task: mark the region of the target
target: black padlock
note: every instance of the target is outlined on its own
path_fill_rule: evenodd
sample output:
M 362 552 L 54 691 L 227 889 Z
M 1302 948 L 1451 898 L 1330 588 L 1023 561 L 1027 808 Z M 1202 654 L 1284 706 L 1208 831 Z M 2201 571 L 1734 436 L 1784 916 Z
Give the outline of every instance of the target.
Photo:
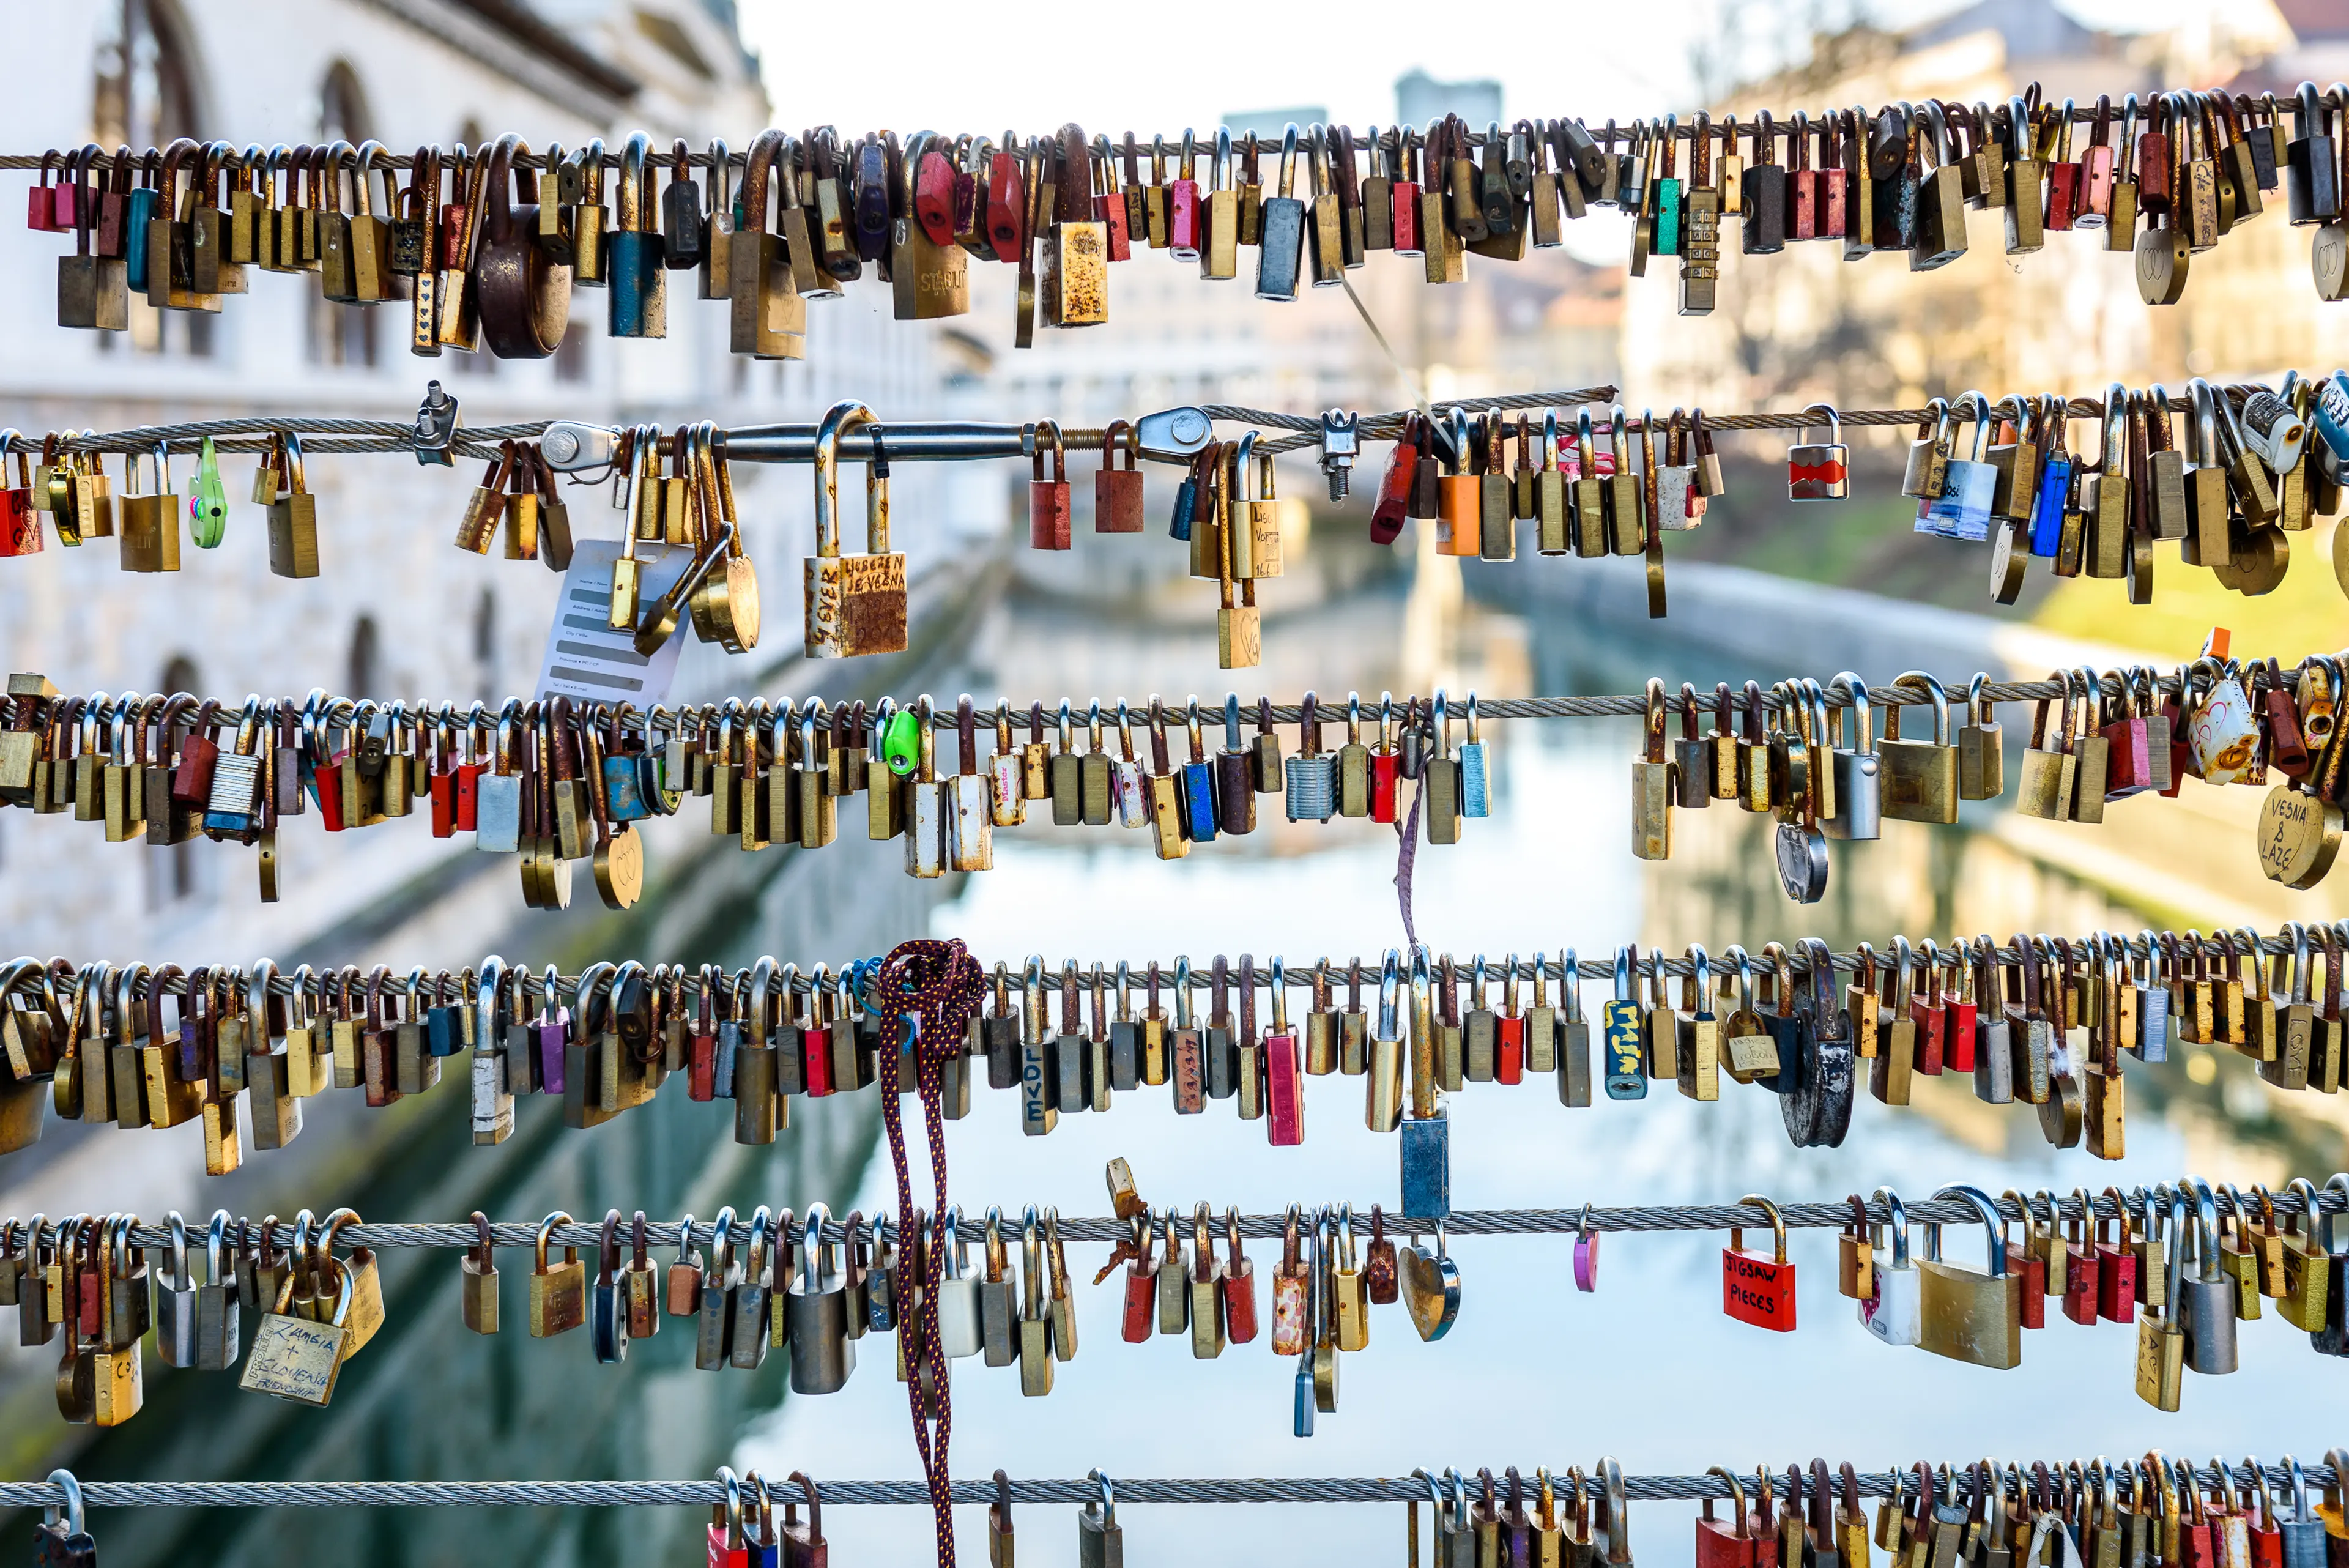
M 687 142 L 680 137 L 674 141 L 671 178 L 662 195 L 662 226 L 663 265 L 669 270 L 684 270 L 700 265 L 706 237 L 699 190 L 692 179 Z
M 37 1568 L 96 1568 L 97 1551 L 94 1540 L 87 1529 L 81 1490 L 73 1474 L 62 1469 L 50 1472 L 49 1484 L 62 1488 L 67 1497 L 63 1507 L 45 1506 L 43 1521 L 36 1527 L 35 1543 Z
M 1743 172 L 1741 244 L 1744 254 L 1775 254 L 1785 249 L 1787 223 L 1787 170 L 1775 161 L 1776 134 L 1768 110 L 1758 110 L 1753 129 L 1754 158 Z
M 1293 120 L 1284 127 L 1280 164 L 1279 193 L 1265 197 L 1261 209 L 1258 276 L 1255 292 L 1257 298 L 1287 302 L 1295 300 L 1304 242 L 1305 202 L 1293 194 L 1299 130 Z

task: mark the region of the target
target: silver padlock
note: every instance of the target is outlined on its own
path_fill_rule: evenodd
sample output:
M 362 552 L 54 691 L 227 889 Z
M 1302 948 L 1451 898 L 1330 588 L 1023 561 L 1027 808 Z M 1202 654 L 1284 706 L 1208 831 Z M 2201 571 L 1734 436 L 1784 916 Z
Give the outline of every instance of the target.
M 1837 711 L 1832 753 L 1835 810 L 1821 825 L 1829 837 L 1862 841 L 1879 839 L 1881 814 L 1880 763 L 1874 743 L 1871 700 L 1867 687 L 1857 675 L 1846 670 L 1832 678 L 1830 689 L 1849 698 L 1848 718 L 1857 738 L 1857 747 L 1845 746 L 1847 711 Z M 1817 716 L 1820 733 L 1827 733 L 1823 706 Z
M 1122 1529 L 1115 1520 L 1113 1493 L 1111 1482 L 1098 1469 L 1089 1472 L 1089 1478 L 1099 1485 L 1101 1495 L 1099 1505 L 1088 1501 L 1079 1518 L 1080 1568 L 1123 1568 Z
M 1319 751 L 1318 698 L 1310 690 L 1304 694 L 1299 724 L 1299 753 L 1284 760 L 1284 807 L 1288 820 L 1327 822 L 1337 809 L 1338 763 L 1336 755 Z
M 985 1364 L 989 1366 L 1007 1366 L 1019 1358 L 1017 1329 L 1019 1275 L 1008 1260 L 999 1207 L 990 1207 L 987 1212 L 984 1247 L 985 1272 L 979 1282 L 980 1315 Z
M 1873 1294 L 1859 1301 L 1858 1317 L 1869 1334 L 1884 1343 L 1898 1346 L 1917 1345 L 1920 1333 L 1920 1272 L 1910 1264 L 1907 1215 L 1899 1197 L 1889 1187 L 1878 1187 L 1873 1196 L 1887 1206 L 1890 1220 L 1882 1229 L 1889 1238 L 1889 1249 L 1875 1246 L 1870 1237 Z
M 731 1366 L 752 1371 L 762 1366 L 770 1345 L 772 1325 L 773 1260 L 776 1254 L 774 1218 L 767 1205 L 755 1208 L 750 1222 L 748 1262 L 733 1289 L 728 1359 Z M 788 1242 L 791 1214 L 786 1209 L 781 1236 Z
M 233 1366 L 242 1355 L 239 1290 L 227 1238 L 231 1216 L 222 1209 L 212 1215 L 206 1237 L 206 1281 L 198 1288 L 195 1313 L 197 1327 L 196 1358 L 193 1365 L 203 1370 L 224 1370 Z
M 1789 499 L 1795 501 L 1846 500 L 1850 493 L 1848 475 L 1848 447 L 1841 438 L 1839 417 L 1832 406 L 1815 402 L 1804 410 L 1806 415 L 1815 411 L 1823 413 L 1830 430 L 1827 441 L 1790 445 L 1787 455 Z
M 830 1394 L 842 1388 L 855 1367 L 855 1347 L 848 1334 L 849 1294 L 845 1267 L 822 1232 L 831 1215 L 824 1204 L 811 1203 L 801 1239 L 799 1268 L 789 1288 L 786 1311 L 790 1350 L 792 1391 L 802 1394 Z
M 2170 1305 L 2185 1334 L 2184 1365 L 2189 1370 L 2209 1375 L 2230 1374 L 2239 1369 L 2236 1281 L 2223 1271 L 2219 1258 L 2215 1199 L 2207 1184 L 2199 1178 L 2188 1178 L 2194 1215 L 2195 1268 L 2179 1286 L 2178 1299 Z M 2179 1233 L 2174 1241 L 2182 1253 L 2186 1239 Z
M 169 1269 L 158 1278 L 154 1315 L 158 1354 L 164 1364 L 177 1367 L 193 1367 L 198 1364 L 199 1327 L 198 1288 L 190 1273 L 185 1223 L 177 1210 L 169 1212 L 168 1222 L 171 1235 Z
M 1027 961 L 1024 984 L 1025 1004 L 1020 1023 L 1019 1082 L 1022 1133 L 1027 1136 L 1045 1136 L 1054 1129 L 1059 1115 L 1059 1098 L 1054 1046 L 1046 1032 L 1042 982 L 1043 961 L 1040 954 L 1031 954 Z

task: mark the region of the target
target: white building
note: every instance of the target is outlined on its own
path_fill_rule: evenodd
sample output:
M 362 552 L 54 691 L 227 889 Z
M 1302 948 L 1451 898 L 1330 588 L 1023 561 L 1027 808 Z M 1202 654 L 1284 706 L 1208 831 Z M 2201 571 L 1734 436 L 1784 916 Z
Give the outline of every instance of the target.
M 0 103 L 0 144 L 10 150 L 160 145 L 180 135 L 243 146 L 378 139 L 401 158 L 420 143 L 481 142 L 512 130 L 538 149 L 602 137 L 615 151 L 632 129 L 742 151 L 769 117 L 756 62 L 740 46 L 728 0 L 65 0 L 12 11 L 9 36 L 20 60 L 40 60 Z M 760 365 L 727 353 L 725 306 L 696 299 L 692 272 L 671 273 L 668 341 L 615 341 L 605 334 L 605 293 L 579 289 L 563 348 L 543 362 L 409 354 L 406 305 L 357 308 L 322 303 L 315 275 L 258 271 L 219 315 L 154 311 L 133 295 L 127 333 L 67 330 L 53 324 L 54 260 L 71 237 L 25 231 L 20 175 L 9 177 L 0 294 L 11 303 L 0 346 L 0 424 L 41 432 L 293 411 L 408 421 L 431 376 L 450 387 L 472 427 L 558 418 L 733 424 L 812 417 L 837 397 L 861 396 L 886 419 L 937 410 L 929 329 L 891 322 L 887 286 L 869 281 L 812 308 L 806 363 Z M 309 691 L 460 702 L 531 691 L 557 580 L 536 565 L 468 555 L 450 542 L 479 467 L 428 468 L 388 455 L 310 460 L 305 480 L 319 499 L 321 576 L 296 582 L 268 574 L 262 511 L 247 502 L 254 459 L 222 459 L 230 505 L 226 541 L 214 552 L 186 545 L 178 575 L 125 575 L 111 540 L 0 562 L 0 662 L 47 674 L 63 692 L 185 690 L 227 701 Z M 109 846 L 92 825 L 0 810 L 0 928 L 15 933 L 7 950 L 188 961 L 286 949 L 383 902 L 452 848 L 412 822 L 330 837 L 306 818 L 281 835 L 285 901 L 258 904 L 253 852 L 236 845 Z M 806 470 L 737 469 L 735 481 L 767 607 L 763 657 L 797 647 L 799 557 L 812 553 Z M 751 690 L 757 663 L 690 644 L 679 691 Z M 898 547 L 916 549 L 945 507 L 917 472 L 900 482 Z M 602 489 L 569 493 L 576 535 L 616 534 Z M 521 909 L 501 877 L 503 914 Z

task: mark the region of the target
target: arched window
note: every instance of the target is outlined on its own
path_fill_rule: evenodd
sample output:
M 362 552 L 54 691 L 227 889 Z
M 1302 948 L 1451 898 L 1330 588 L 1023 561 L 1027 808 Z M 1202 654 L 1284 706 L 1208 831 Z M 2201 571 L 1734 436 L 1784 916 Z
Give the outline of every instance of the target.
M 378 363 L 378 308 L 331 303 L 314 292 L 310 296 L 306 347 L 309 361 L 316 364 L 373 368 Z M 343 140 L 356 148 L 373 135 L 371 118 L 361 85 L 348 63 L 338 60 L 330 67 L 320 87 L 316 141 L 324 146 Z
M 362 615 L 354 625 L 348 653 L 347 693 L 355 700 L 375 695 L 379 673 L 379 639 L 377 623 L 371 616 Z
M 185 28 L 172 0 L 104 0 L 98 7 L 93 97 L 93 140 L 109 149 L 126 145 L 140 152 L 183 136 L 201 140 L 203 120 L 196 65 Z M 145 352 L 179 352 L 207 358 L 213 353 L 214 320 L 208 312 L 156 311 L 136 294 L 131 296 L 129 338 L 133 348 Z M 111 350 L 116 335 L 102 333 L 96 336 L 100 350 Z

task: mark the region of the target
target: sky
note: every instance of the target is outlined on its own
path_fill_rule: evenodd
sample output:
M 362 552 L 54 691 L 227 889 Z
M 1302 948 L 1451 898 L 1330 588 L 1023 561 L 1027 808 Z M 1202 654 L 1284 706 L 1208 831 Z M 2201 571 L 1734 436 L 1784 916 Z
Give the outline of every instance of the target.
M 1312 104 L 1357 127 L 1392 119 L 1394 79 L 1417 66 L 1441 79 L 1499 77 L 1507 114 L 1628 118 L 1686 109 L 1692 93 L 1692 49 L 1736 26 L 1752 35 L 1744 46 L 1754 64 L 1766 64 L 1772 36 L 1802 36 L 1808 28 L 1776 18 L 1847 15 L 1859 4 L 1887 25 L 1910 25 L 1956 8 L 1945 0 L 1635 0 L 1549 11 L 1520 7 L 1466 7 L 1456 13 L 1379 0 L 1347 5 L 1250 6 L 1242 29 L 1229 8 L 1180 10 L 1166 5 L 995 7 L 899 0 L 877 12 L 890 19 L 885 38 L 875 38 L 871 8 L 740 0 L 745 40 L 762 55 L 779 123 L 1000 132 L 1074 119 L 1094 133 L 1211 128 L 1224 113 Z M 2070 0 L 2064 8 L 2091 26 L 2134 28 L 2167 26 L 2214 0 Z

